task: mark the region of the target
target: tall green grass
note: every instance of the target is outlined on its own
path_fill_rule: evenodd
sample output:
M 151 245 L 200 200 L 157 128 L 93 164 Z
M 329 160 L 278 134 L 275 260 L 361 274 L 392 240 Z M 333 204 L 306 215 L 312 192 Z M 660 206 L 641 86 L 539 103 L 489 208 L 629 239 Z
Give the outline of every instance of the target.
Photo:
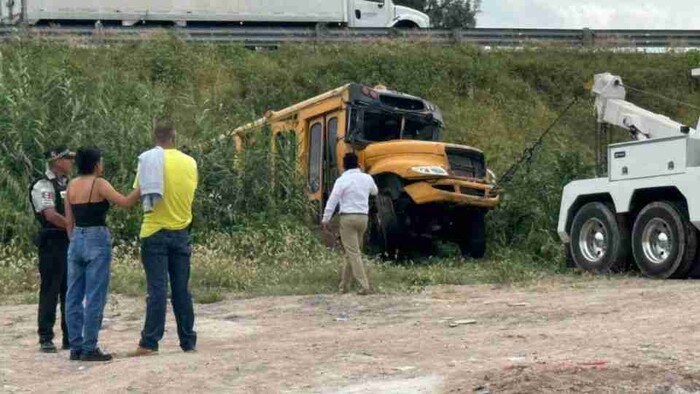
M 556 272 L 561 264 L 560 246 L 555 231 L 561 187 L 569 180 L 592 175 L 593 108 L 582 85 L 598 72 L 608 71 L 622 75 L 627 84 L 700 105 L 700 85 L 689 77 L 689 69 L 700 64 L 700 52 L 653 54 L 626 52 L 549 49 L 508 51 L 486 50 L 466 46 L 434 47 L 427 44 L 299 45 L 284 46 L 277 51 L 255 52 L 236 45 L 185 44 L 167 36 L 124 45 L 108 46 L 61 45 L 22 40 L 0 45 L 0 244 L 2 281 L 21 282 L 32 275 L 29 239 L 34 226 L 27 199 L 27 186 L 44 169 L 40 153 L 53 144 L 96 145 L 105 151 L 106 177 L 125 192 L 133 181 L 137 153 L 150 147 L 150 129 L 154 118 L 171 118 L 178 126 L 180 142 L 199 162 L 201 183 L 195 210 L 195 232 L 199 246 L 218 251 L 218 265 L 207 275 L 205 267 L 193 278 L 204 288 L 241 290 L 299 288 L 288 284 L 313 282 L 306 279 L 321 272 L 322 290 L 331 288 L 338 257 L 328 253 L 304 224 L 306 206 L 299 183 L 277 186 L 275 172 L 288 171 L 291 164 L 282 157 L 272 161 L 269 141 L 236 158 L 231 140 L 206 143 L 240 125 L 256 119 L 269 109 L 278 109 L 346 83 L 385 84 L 390 88 L 427 98 L 441 107 L 446 120 L 445 141 L 480 147 L 497 173 L 502 173 L 576 95 L 582 98 L 548 139 L 537 157 L 507 188 L 501 207 L 488 216 L 491 260 L 473 267 L 495 267 L 490 274 L 480 274 L 448 255 L 432 267 L 379 269 L 380 277 L 392 278 L 426 274 L 431 280 L 416 279 L 416 283 L 441 283 L 440 276 L 423 272 L 459 265 L 458 283 L 475 278 L 508 282 L 517 276 L 536 277 L 542 272 Z M 135 245 L 140 212 L 114 209 L 110 214 L 110 225 L 121 245 Z M 632 101 L 695 126 L 698 114 L 686 108 L 633 92 Z M 139 272 L 129 249 L 115 266 L 116 283 Z M 274 265 L 289 257 L 296 265 Z M 264 257 L 270 248 L 281 251 L 273 257 Z M 266 278 L 279 271 L 279 282 Z M 260 274 L 258 280 L 247 277 L 252 271 Z M 130 292 L 125 280 L 122 289 Z

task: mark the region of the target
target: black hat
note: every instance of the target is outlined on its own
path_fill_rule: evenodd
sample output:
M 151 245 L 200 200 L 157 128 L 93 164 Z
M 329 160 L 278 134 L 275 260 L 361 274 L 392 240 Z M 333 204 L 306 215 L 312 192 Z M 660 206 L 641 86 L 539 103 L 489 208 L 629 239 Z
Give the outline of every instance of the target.
M 71 151 L 65 146 L 58 146 L 48 150 L 44 154 L 46 160 L 50 162 L 63 158 L 71 159 L 75 158 L 75 153 Z

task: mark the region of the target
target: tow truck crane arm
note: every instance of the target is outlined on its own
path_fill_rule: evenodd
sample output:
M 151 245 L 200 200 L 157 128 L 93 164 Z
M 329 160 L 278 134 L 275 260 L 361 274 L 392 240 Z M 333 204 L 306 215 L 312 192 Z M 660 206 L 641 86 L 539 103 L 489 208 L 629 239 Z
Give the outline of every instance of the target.
M 628 130 L 634 140 L 644 140 L 677 136 L 681 133 L 688 134 L 695 134 L 700 127 L 700 120 L 695 130 L 662 115 L 651 112 L 626 101 L 626 90 L 621 78 L 609 73 L 595 75 L 592 92 L 595 97 L 595 107 L 598 122 L 620 127 Z

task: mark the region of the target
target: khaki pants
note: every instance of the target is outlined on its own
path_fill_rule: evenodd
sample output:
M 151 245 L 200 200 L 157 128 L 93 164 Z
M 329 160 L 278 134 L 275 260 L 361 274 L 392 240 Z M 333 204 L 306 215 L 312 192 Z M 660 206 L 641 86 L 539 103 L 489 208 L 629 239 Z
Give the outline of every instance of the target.
M 340 232 L 343 245 L 347 255 L 347 260 L 341 270 L 341 275 L 340 292 L 349 292 L 353 277 L 358 281 L 365 292 L 370 291 L 370 287 L 362 260 L 362 247 L 364 236 L 368 226 L 368 217 L 365 215 L 342 215 L 340 219 Z

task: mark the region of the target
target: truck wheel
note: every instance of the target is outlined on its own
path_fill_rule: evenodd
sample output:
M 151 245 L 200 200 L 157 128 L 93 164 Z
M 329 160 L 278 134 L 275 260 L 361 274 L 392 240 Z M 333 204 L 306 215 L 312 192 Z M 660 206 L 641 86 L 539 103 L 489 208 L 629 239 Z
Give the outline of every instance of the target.
M 576 266 L 585 271 L 603 274 L 622 271 L 625 267 L 629 253 L 629 232 L 624 223 L 617 220 L 616 216 L 607 204 L 596 202 L 592 202 L 583 206 L 577 213 L 572 224 L 570 248 L 571 257 Z
M 378 232 L 378 238 L 388 257 L 395 257 L 400 253 L 404 240 L 405 242 L 404 230 L 399 220 L 392 198 L 388 195 L 380 194 L 375 199 L 377 213 L 376 218 L 376 224 Z
M 462 256 L 467 257 L 471 257 L 476 259 L 480 259 L 484 257 L 486 250 L 485 212 L 482 210 L 474 210 L 464 215 L 462 218 L 461 235 L 458 230 L 459 241 L 458 242 Z
M 566 243 L 562 246 L 564 247 L 565 259 L 565 264 L 566 268 L 576 268 L 576 264 L 573 258 L 572 251 L 570 244 L 571 243 Z
M 648 277 L 661 279 L 686 277 L 694 262 L 697 246 L 697 236 L 695 230 L 686 218 L 685 210 L 670 202 L 655 202 L 648 205 L 640 212 L 635 221 L 632 238 L 632 247 L 635 261 L 642 273 Z
M 688 273 L 688 278 L 696 279 L 700 279 L 700 250 L 696 250 L 695 259 L 693 264 L 691 268 Z M 696 235 L 696 238 L 698 235 L 698 229 L 697 229 L 691 224 Z

